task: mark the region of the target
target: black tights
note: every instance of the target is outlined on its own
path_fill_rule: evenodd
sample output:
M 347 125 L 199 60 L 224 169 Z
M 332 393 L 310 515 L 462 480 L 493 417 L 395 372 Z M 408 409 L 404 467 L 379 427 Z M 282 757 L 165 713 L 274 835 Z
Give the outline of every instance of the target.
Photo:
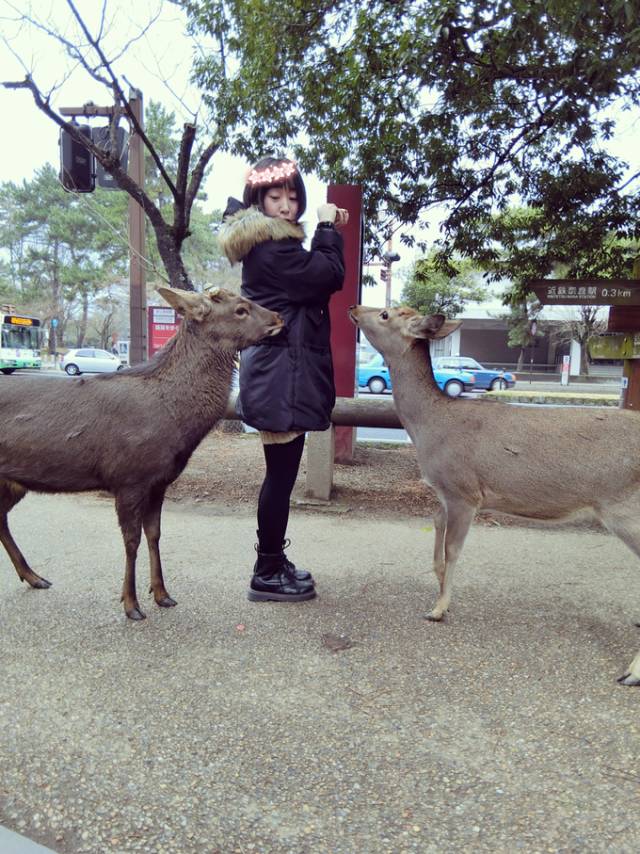
M 266 553 L 280 552 L 285 537 L 289 514 L 290 497 L 297 477 L 305 441 L 305 433 L 290 442 L 282 444 L 267 444 L 263 446 L 266 465 L 266 475 L 259 494 L 257 517 L 259 533 L 259 550 Z

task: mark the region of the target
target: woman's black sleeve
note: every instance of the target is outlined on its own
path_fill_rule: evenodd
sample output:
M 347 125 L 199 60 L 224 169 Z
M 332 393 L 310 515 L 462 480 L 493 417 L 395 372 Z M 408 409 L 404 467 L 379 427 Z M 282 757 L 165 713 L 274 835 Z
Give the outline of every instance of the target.
M 317 230 L 312 241 L 311 250 L 306 250 L 296 241 L 272 241 L 269 247 L 268 258 L 265 259 L 269 274 L 286 292 L 288 300 L 295 303 L 311 303 L 327 300 L 332 293 L 342 288 L 345 274 L 342 237 L 336 230 Z

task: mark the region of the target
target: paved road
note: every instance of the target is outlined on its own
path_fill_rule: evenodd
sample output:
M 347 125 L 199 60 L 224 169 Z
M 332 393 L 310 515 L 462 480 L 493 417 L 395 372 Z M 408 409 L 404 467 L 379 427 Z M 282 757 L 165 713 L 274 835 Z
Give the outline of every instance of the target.
M 574 392 L 578 391 L 593 394 L 619 394 L 619 381 L 606 381 L 595 383 L 571 383 L 567 386 L 562 386 L 559 381 L 551 382 L 530 382 L 524 381 L 517 384 L 516 389 L 527 392 L 532 392 L 538 394 L 546 392 L 562 392 L 567 391 Z M 357 441 L 367 441 L 399 443 L 406 443 L 410 441 L 406 431 L 398 429 L 373 428 L 359 427 L 357 431 Z M 392 394 L 388 392 L 380 395 L 373 395 L 366 391 L 360 391 L 359 395 L 364 398 L 381 399 L 392 399 Z M 485 392 L 475 392 L 471 393 L 465 393 L 461 396 L 467 399 L 481 400 Z
M 37 569 L 55 583 L 49 591 L 33 591 L 20 584 L 3 554 L 0 569 L 0 823 L 63 854 L 244 852 L 362 854 L 409 852 L 634 852 L 640 849 L 638 756 L 640 752 L 640 690 L 620 687 L 615 681 L 640 644 L 637 562 L 618 541 L 595 531 L 575 529 L 542 530 L 475 525 L 460 562 L 452 612 L 446 623 L 437 626 L 422 619 L 437 590 L 428 567 L 434 534 L 427 520 L 362 519 L 330 512 L 295 511 L 292 520 L 293 558 L 315 570 L 320 596 L 301 605 L 249 604 L 244 595 L 253 554 L 253 515 L 236 508 L 170 505 L 164 515 L 163 545 L 168 587 L 180 605 L 164 612 L 147 603 L 144 557 L 138 586 L 149 618 L 140 625 L 125 621 L 119 601 L 122 549 L 111 503 L 96 496 L 28 497 L 14 512 L 13 531 Z

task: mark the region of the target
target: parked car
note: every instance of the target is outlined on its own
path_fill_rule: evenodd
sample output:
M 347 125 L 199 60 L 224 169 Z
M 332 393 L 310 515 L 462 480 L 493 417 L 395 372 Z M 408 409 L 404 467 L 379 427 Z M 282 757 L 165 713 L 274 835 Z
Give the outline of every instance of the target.
M 388 367 L 380 354 L 376 354 L 371 360 L 359 365 L 357 375 L 357 380 L 359 388 L 368 388 L 371 393 L 379 394 L 392 389 L 392 385 Z M 474 391 L 475 379 L 472 373 L 456 369 L 442 369 L 434 367 L 434 377 L 439 387 L 452 397 L 457 397 L 464 391 Z
M 123 368 L 120 358 L 102 349 L 90 348 L 70 349 L 62 358 L 60 366 L 68 375 L 73 376 L 83 373 L 91 373 L 114 372 Z
M 470 357 L 458 356 L 449 356 L 447 357 L 440 357 L 434 360 L 434 368 L 443 369 L 459 369 L 471 372 L 475 377 L 475 390 L 501 390 L 514 387 L 516 382 L 516 374 L 500 369 L 492 369 L 486 368 L 474 359 Z

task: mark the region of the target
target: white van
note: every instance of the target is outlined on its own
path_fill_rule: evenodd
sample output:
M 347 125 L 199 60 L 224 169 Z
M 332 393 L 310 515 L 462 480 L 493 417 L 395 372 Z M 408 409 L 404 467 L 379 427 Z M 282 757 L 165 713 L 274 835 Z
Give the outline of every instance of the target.
M 118 340 L 113 348 L 114 354 L 118 356 L 120 360 L 123 365 L 129 365 L 130 341 L 128 340 Z

